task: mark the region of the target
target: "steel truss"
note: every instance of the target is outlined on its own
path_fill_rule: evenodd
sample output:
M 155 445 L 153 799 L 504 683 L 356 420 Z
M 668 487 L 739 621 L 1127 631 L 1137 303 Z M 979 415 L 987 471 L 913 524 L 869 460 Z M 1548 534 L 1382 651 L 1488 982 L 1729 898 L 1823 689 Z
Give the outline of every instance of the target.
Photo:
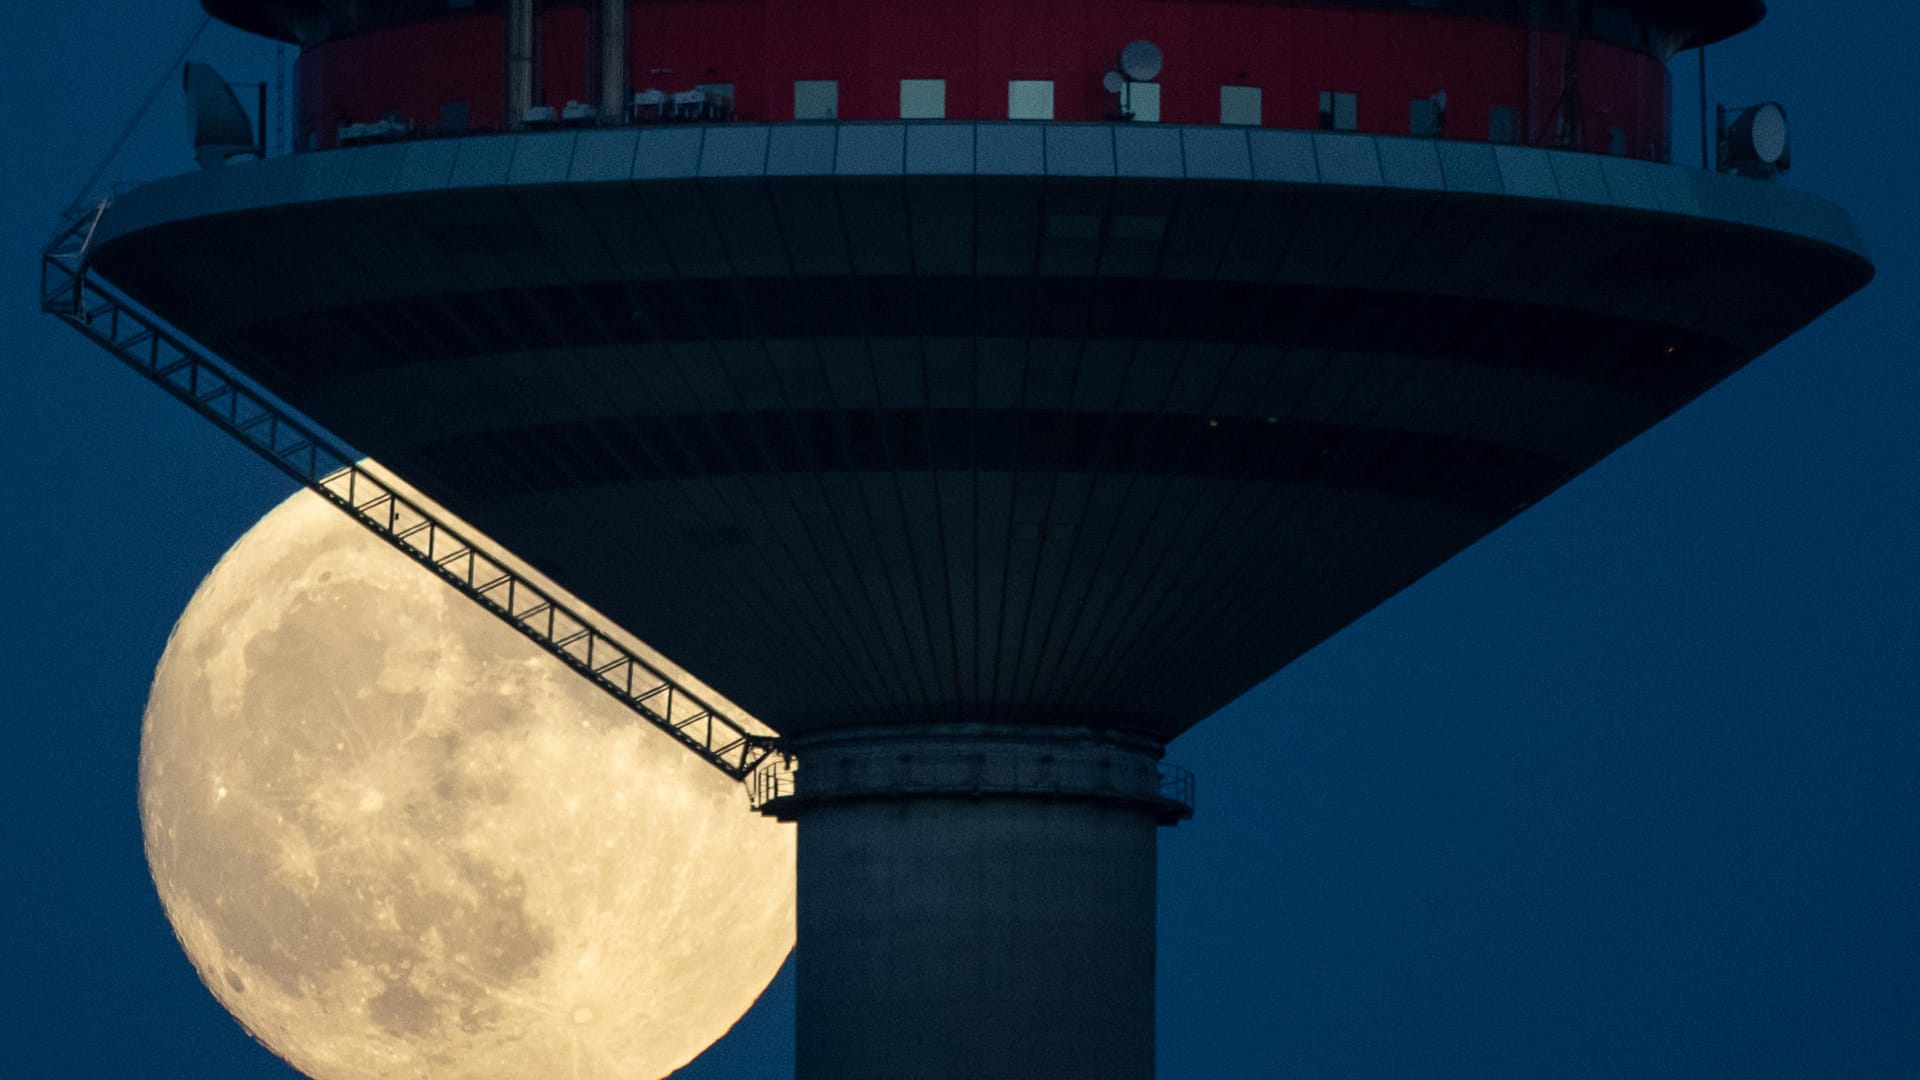
M 40 305 L 282 471 L 449 584 L 733 780 L 746 781 L 774 750 L 776 738 L 749 730 L 612 639 L 610 635 L 384 481 L 357 465 L 358 459 L 266 395 L 248 386 L 223 362 L 174 333 L 86 269 L 88 250 L 108 203 L 104 202 L 69 223 L 42 254 Z

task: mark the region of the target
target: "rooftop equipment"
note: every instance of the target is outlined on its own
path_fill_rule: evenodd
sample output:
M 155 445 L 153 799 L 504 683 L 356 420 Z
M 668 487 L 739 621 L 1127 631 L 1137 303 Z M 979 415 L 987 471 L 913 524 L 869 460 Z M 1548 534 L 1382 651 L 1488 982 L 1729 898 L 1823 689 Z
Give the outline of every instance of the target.
M 259 121 L 249 118 L 229 83 L 210 65 L 189 62 L 184 68 L 183 84 L 188 100 L 191 142 L 197 163 L 204 169 L 222 165 L 237 155 L 264 156 L 266 112 L 265 90 L 262 84 Z

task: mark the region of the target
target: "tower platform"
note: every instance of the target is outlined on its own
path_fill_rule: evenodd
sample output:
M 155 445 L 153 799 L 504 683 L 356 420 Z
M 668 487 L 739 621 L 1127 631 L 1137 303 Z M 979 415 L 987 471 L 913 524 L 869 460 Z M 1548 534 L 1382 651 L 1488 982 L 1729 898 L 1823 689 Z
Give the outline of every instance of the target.
M 1863 285 L 1872 270 L 1843 211 L 1786 187 L 1640 161 L 1522 147 L 1338 133 L 1145 125 L 933 122 L 683 126 L 419 141 L 241 164 L 132 191 L 101 222 L 92 269 L 790 736 L 850 724 L 1006 722 L 1176 735 L 1684 404 Z

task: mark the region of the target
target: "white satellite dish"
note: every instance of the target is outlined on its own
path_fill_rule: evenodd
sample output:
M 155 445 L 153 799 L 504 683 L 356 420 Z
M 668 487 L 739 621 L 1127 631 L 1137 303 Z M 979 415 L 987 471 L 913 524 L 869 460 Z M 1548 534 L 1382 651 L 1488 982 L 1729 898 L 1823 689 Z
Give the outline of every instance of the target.
M 187 95 L 192 144 L 199 165 L 204 169 L 223 165 L 231 157 L 248 154 L 263 156 L 254 125 L 226 80 L 210 65 L 189 62 L 185 67 L 183 85 Z
M 1118 71 L 1109 70 L 1103 77 L 1103 87 L 1109 93 L 1118 94 L 1124 91 L 1127 79 Z
M 1756 178 L 1773 179 L 1791 169 L 1791 143 L 1786 110 L 1774 101 L 1746 108 L 1723 132 L 1721 170 Z
M 1124 47 L 1119 58 L 1120 71 L 1127 80 L 1135 82 L 1151 82 L 1163 71 L 1164 59 L 1161 49 L 1151 41 L 1135 40 Z
M 1734 125 L 1735 131 L 1742 134 L 1754 157 L 1767 164 L 1778 166 L 1787 155 L 1789 144 L 1787 120 L 1784 108 L 1776 103 L 1766 103 L 1747 110 Z

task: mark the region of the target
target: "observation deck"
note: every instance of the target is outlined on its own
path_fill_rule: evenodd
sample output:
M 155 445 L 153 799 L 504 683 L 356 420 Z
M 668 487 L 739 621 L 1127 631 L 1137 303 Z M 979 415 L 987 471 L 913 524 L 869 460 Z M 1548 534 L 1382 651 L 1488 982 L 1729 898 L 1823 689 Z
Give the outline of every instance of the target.
M 723 116 L 744 121 L 945 119 L 1167 122 L 1422 135 L 1589 150 L 1652 160 L 1669 158 L 1670 87 L 1665 62 L 1678 50 L 1715 41 L 1749 27 L 1766 12 L 1759 0 L 1217 0 L 1151 3 L 1087 0 L 901 4 L 894 0 L 630 0 L 607 26 L 587 0 L 542 0 L 520 40 L 525 83 L 518 103 L 502 58 L 509 6 L 499 0 L 204 0 L 209 11 L 242 28 L 300 43 L 296 140 L 303 150 L 374 138 L 454 136 L 540 124 L 658 122 Z M 1129 40 L 1152 40 L 1164 50 L 1164 72 L 1112 89 L 1104 79 Z

